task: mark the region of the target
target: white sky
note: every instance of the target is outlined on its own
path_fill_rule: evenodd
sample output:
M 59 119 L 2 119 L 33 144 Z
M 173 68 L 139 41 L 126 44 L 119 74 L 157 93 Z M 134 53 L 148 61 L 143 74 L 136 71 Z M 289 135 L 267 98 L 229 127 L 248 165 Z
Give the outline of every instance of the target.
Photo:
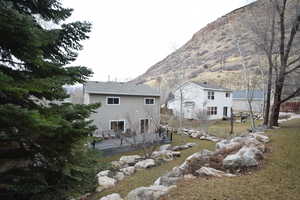
M 150 67 L 165 57 L 191 39 L 192 35 L 206 25 L 221 16 L 254 0 L 212 0 L 206 1 L 202 0 L 62 0 L 64 6 L 74 8 L 74 11 L 71 20 L 85 20 L 91 22 L 93 25 L 89 40 L 83 42 L 84 50 L 80 52 L 78 58 L 72 65 L 83 65 L 90 68 L 94 71 L 94 75 L 90 80 L 107 81 L 109 75 L 111 80 L 124 81 L 128 79 L 132 79 L 143 73 Z

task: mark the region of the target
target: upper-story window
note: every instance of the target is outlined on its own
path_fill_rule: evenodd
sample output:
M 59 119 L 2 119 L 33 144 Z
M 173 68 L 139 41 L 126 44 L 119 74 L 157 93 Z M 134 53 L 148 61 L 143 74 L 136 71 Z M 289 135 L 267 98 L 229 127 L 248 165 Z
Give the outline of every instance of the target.
M 148 105 L 154 105 L 155 103 L 155 98 L 145 98 L 144 101 L 145 104 Z
M 230 98 L 230 93 L 228 92 L 225 93 L 226 98 Z
M 210 100 L 214 100 L 215 99 L 214 92 L 212 91 L 208 91 L 208 99 Z
M 119 105 L 120 103 L 120 97 L 107 97 L 107 104 L 112 105 Z

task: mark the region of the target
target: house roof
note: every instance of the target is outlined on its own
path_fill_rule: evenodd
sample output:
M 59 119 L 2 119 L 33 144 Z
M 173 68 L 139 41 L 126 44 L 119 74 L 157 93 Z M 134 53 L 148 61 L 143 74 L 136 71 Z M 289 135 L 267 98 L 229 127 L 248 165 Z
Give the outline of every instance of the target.
M 239 91 L 233 91 L 233 95 L 232 95 L 233 97 L 231 98 L 236 99 L 247 99 L 247 90 L 241 90 Z M 250 92 L 254 95 L 253 96 L 252 95 L 253 99 L 261 99 L 261 101 L 264 97 L 264 92 L 261 90 L 255 90 L 254 89 L 253 94 L 251 90 Z
M 84 92 L 87 93 L 99 94 L 120 95 L 141 96 L 160 96 L 160 93 L 158 89 L 152 88 L 150 86 L 142 84 L 138 84 L 121 82 L 103 82 L 93 81 L 89 81 L 84 84 Z
M 205 89 L 214 90 L 229 91 L 233 91 L 231 90 L 230 89 L 218 86 L 206 83 L 195 82 L 193 81 L 191 82 L 200 86 Z

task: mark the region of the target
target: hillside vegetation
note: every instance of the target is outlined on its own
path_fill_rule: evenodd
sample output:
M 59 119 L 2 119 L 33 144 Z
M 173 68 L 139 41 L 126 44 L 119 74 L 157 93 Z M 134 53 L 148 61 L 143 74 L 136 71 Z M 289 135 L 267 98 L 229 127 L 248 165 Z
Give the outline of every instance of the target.
M 262 52 L 258 51 L 253 42 L 255 37 L 253 32 L 249 28 L 250 23 L 256 12 L 260 12 L 257 5 L 259 3 L 255 2 L 237 9 L 219 18 L 198 31 L 193 36 L 188 42 L 161 61 L 153 65 L 143 74 L 135 79 L 134 82 L 141 83 L 146 83 L 153 86 L 160 84 L 169 84 L 176 74 L 180 74 L 180 79 L 198 81 L 209 82 L 229 88 L 234 89 L 239 89 L 243 80 L 241 73 L 243 69 L 242 62 L 255 74 L 259 77 L 261 70 L 265 68 L 267 63 Z M 259 23 L 259 17 L 256 22 Z M 237 44 L 239 42 L 239 48 Z

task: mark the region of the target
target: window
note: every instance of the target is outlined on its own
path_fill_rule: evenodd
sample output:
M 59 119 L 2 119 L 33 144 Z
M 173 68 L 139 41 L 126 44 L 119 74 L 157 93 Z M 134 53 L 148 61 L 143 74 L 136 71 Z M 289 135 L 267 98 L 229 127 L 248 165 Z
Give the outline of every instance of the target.
M 212 91 L 208 91 L 208 99 L 210 100 L 214 100 L 214 92 Z
M 119 105 L 120 103 L 120 97 L 107 97 L 107 104 L 112 105 Z
M 144 100 L 146 105 L 151 105 L 155 104 L 155 99 L 153 98 L 145 98 Z
M 229 98 L 230 97 L 230 93 L 228 92 L 225 93 L 226 98 Z
M 125 121 L 123 120 L 113 120 L 111 121 L 110 122 L 110 130 L 114 130 L 112 131 L 117 132 L 121 131 L 124 132 L 125 130 Z
M 217 115 L 217 107 L 207 107 L 207 115 Z
M 147 119 L 142 119 L 140 122 L 140 129 L 141 133 L 147 133 L 149 129 L 149 120 Z

